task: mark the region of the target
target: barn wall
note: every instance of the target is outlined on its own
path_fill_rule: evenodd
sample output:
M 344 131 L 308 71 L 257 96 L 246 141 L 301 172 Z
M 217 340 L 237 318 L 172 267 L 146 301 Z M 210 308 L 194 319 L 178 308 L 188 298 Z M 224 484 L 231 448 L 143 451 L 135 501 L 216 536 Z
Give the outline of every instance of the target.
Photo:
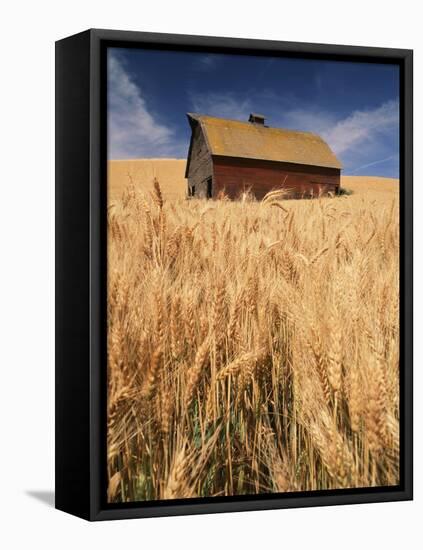
M 193 137 L 188 175 L 188 185 L 191 189 L 195 185 L 195 197 L 206 198 L 207 194 L 207 179 L 213 176 L 213 172 L 212 159 L 207 147 L 203 133 L 199 124 L 197 125 L 193 133 Z
M 321 193 L 336 192 L 340 184 L 340 170 L 336 169 L 284 163 L 278 163 L 246 159 L 236 159 L 225 157 L 214 157 L 214 173 L 215 195 L 221 191 L 225 192 L 230 198 L 235 199 L 245 190 L 250 189 L 257 199 L 263 198 L 265 194 L 274 189 L 284 186 L 291 191 L 291 197 L 315 196 Z

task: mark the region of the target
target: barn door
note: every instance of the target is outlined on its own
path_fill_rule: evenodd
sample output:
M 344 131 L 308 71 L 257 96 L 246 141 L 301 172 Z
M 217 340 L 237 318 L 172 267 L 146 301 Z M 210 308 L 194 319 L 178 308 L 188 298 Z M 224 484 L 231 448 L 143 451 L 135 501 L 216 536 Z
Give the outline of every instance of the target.
M 208 199 L 212 198 L 212 179 L 211 177 L 207 179 L 207 197 Z

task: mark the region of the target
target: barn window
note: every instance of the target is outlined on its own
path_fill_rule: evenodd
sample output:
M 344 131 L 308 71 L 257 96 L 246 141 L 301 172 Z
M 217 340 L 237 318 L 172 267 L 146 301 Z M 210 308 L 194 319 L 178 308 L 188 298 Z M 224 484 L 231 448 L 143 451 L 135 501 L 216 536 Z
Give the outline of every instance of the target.
M 195 185 L 192 185 L 191 190 L 191 196 L 194 196 L 195 194 Z

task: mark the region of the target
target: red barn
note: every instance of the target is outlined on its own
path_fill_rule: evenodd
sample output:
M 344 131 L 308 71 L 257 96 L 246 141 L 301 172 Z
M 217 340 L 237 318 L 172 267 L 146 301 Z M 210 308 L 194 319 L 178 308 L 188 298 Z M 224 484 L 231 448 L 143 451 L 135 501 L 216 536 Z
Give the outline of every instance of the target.
M 326 142 L 317 134 L 270 127 L 266 125 L 263 115 L 251 114 L 248 122 L 237 121 L 189 113 L 188 118 L 192 132 L 185 176 L 188 181 L 188 195 L 203 198 L 216 198 L 224 194 L 233 199 L 239 198 L 243 193 L 249 191 L 259 200 L 271 190 L 283 187 L 287 189 L 290 197 L 298 198 L 316 196 L 330 192 L 337 193 L 340 185 L 341 164 Z

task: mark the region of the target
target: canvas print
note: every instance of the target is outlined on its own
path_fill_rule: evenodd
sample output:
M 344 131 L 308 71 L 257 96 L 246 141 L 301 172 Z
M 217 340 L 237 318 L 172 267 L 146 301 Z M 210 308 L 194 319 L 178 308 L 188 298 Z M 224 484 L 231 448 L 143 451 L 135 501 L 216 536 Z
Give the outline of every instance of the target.
M 122 503 L 394 486 L 399 484 L 399 73 L 397 65 L 293 58 L 115 47 L 107 51 L 108 221 L 107 252 L 107 441 L 108 503 Z

